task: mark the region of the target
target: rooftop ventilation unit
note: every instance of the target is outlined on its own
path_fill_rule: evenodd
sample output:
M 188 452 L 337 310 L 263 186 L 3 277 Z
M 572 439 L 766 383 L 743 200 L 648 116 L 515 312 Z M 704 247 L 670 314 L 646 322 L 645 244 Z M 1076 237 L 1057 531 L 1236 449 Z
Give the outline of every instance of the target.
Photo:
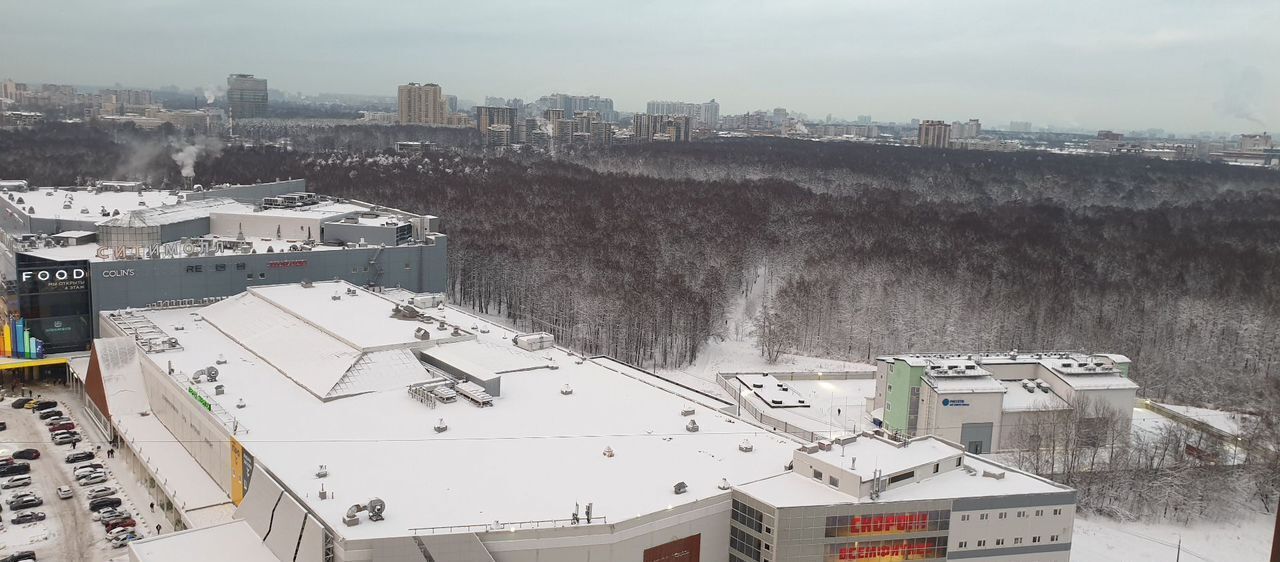
M 606 447 L 603 452 L 603 456 L 607 458 L 611 458 L 615 456 L 615 454 L 613 450 L 610 446 L 606 446 Z
M 692 405 L 688 405 L 681 410 L 681 416 L 691 416 L 695 414 L 695 410 Z
M 727 479 L 723 478 L 722 479 L 720 483 L 717 487 L 721 490 L 728 490 L 730 489 L 730 485 Z
M 223 395 L 225 392 L 225 385 L 221 384 L 219 384 L 215 386 L 215 395 Z
M 685 482 L 681 481 L 675 484 L 673 488 L 675 494 L 679 495 L 687 492 L 688 488 L 687 484 Z
M 416 327 L 414 334 L 416 339 L 421 340 L 430 340 L 430 332 L 426 328 L 420 327 Z
M 690 419 L 690 421 L 686 424 L 685 428 L 687 432 L 698 432 L 700 428 L 696 422 L 696 420 Z
M 566 384 L 561 388 L 560 393 L 565 396 L 572 395 L 574 391 L 569 384 Z
M 442 433 L 448 430 L 448 426 L 444 422 L 443 418 L 440 418 L 437 423 L 433 428 L 436 433 Z
M 328 476 L 329 472 L 326 465 L 321 464 L 315 474 L 316 478 L 324 478 Z
M 204 368 L 206 378 L 210 382 L 217 382 L 219 374 L 219 370 L 213 366 Z
M 235 407 L 238 409 L 242 409 L 246 407 L 246 405 L 243 399 L 243 398 L 237 400 L 237 402 Z
M 219 354 L 216 360 L 215 359 L 215 364 L 219 365 L 223 365 L 227 363 L 227 361 L 224 356 L 223 354 Z
M 752 452 L 754 448 L 752 444 L 749 440 L 744 439 L 738 446 L 738 450 L 742 452 Z

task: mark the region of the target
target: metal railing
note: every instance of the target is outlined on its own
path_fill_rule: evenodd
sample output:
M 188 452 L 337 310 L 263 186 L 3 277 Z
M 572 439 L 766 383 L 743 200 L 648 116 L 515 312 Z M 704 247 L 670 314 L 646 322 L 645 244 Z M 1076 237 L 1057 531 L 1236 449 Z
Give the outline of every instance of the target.
M 592 516 L 589 523 L 585 517 L 579 518 L 531 520 L 508 522 L 500 522 L 496 521 L 492 523 L 408 528 L 414 535 L 423 534 L 439 534 L 472 533 L 523 530 L 530 529 L 553 528 L 594 525 L 607 525 L 607 519 L 603 516 Z

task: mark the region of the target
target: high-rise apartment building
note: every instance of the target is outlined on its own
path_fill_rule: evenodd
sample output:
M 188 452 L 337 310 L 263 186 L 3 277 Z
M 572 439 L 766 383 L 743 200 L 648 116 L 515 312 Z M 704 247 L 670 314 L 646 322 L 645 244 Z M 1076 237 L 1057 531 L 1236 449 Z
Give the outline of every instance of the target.
M 977 119 L 971 119 L 966 122 L 961 122 L 957 121 L 952 123 L 951 132 L 951 138 L 958 139 L 968 139 L 977 138 L 981 132 L 981 122 Z
M 673 101 L 648 101 L 647 106 L 647 113 L 651 115 L 668 115 L 672 116 L 681 115 L 691 117 L 693 127 L 711 129 L 718 129 L 720 122 L 718 101 L 714 99 L 703 103 L 693 103 Z
M 1009 130 L 1013 132 L 1032 132 L 1032 126 L 1031 122 L 1023 121 L 1011 121 L 1010 123 Z
M 267 113 L 268 95 L 267 79 L 256 78 L 250 74 L 230 74 L 227 80 L 227 99 L 230 119 L 243 119 L 265 117 Z
M 447 103 L 440 86 L 433 83 L 423 84 L 413 83 L 398 86 L 398 97 L 399 122 L 408 123 L 443 125 L 449 123 L 449 113 Z
M 513 128 L 516 126 L 515 115 L 515 110 L 509 107 L 493 106 L 475 106 L 476 124 L 477 128 L 483 133 L 487 131 L 491 125 L 506 125 Z
M 924 120 L 918 124 L 918 145 L 922 147 L 947 148 L 949 144 L 951 136 L 951 125 L 939 120 Z
M 486 145 L 489 147 L 504 147 L 512 144 L 512 126 L 504 124 L 495 124 L 487 127 L 486 136 Z

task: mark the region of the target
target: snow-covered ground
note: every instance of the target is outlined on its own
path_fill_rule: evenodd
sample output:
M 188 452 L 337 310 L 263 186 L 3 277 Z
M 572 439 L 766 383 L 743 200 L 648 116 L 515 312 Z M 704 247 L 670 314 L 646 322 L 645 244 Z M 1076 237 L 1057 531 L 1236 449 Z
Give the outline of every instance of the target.
M 1072 543 L 1072 560 L 1089 562 L 1102 561 L 1162 562 L 1176 560 L 1178 540 L 1182 540 L 1181 561 L 1215 561 L 1242 562 L 1265 561 L 1269 555 L 1275 516 L 1248 512 L 1237 520 L 1226 522 L 1206 522 L 1185 526 L 1174 524 L 1121 523 L 1100 516 L 1076 517 Z
M 1254 418 L 1246 414 L 1195 407 L 1160 403 L 1159 405 L 1209 425 L 1232 435 L 1240 435 L 1247 426 Z

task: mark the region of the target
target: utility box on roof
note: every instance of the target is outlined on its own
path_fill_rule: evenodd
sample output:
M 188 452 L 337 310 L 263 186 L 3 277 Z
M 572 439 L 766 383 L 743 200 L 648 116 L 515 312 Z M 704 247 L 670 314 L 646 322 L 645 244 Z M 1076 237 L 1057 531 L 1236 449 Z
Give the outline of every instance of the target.
M 536 351 L 550 348 L 554 346 L 554 336 L 545 332 L 537 332 L 535 333 L 521 334 L 513 338 L 513 343 L 518 347 L 527 351 Z

